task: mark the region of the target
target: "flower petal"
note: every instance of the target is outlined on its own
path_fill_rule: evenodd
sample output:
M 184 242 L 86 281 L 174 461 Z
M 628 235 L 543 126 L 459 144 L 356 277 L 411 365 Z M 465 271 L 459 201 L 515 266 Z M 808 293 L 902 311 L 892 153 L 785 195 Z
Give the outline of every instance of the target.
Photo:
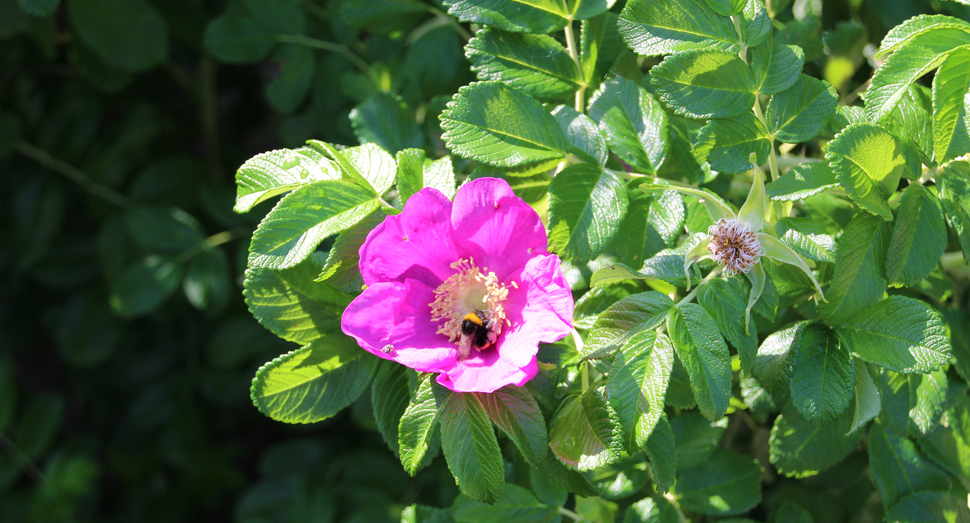
M 451 221 L 455 235 L 453 240 L 464 257 L 473 257 L 477 265 L 494 272 L 504 281 L 511 272 L 523 266 L 532 256 L 548 254 L 546 233 L 538 214 L 523 200 L 516 196 L 506 181 L 494 178 L 480 178 L 471 181 L 462 186 L 457 193 L 452 210 Z
M 432 321 L 429 304 L 435 299 L 434 289 L 417 280 L 408 278 L 403 282 L 379 282 L 369 287 L 348 306 L 342 317 L 341 326 L 344 333 L 356 339 L 362 348 L 381 358 L 392 360 L 421 372 L 437 372 L 452 367 L 457 359 L 457 345 L 441 334 L 436 334 L 437 324 Z M 394 346 L 386 354 L 382 349 L 388 345 Z
M 451 222 L 452 204 L 439 190 L 425 187 L 408 200 L 402 213 L 395 216 L 389 216 L 369 233 L 360 250 L 360 269 L 365 284 L 369 286 L 379 282 L 395 281 L 402 282 L 409 277 L 435 288 L 456 271 L 450 266 L 459 259 L 452 237 Z
M 505 282 L 510 294 L 504 305 L 507 317 L 511 325 L 505 328 L 497 344 L 498 351 L 503 361 L 514 366 L 523 367 L 536 357 L 539 342 L 552 343 L 571 333 L 574 302 L 569 286 L 560 268 L 560 260 L 556 255 L 535 256 L 523 268 L 512 275 Z M 518 288 L 510 284 L 515 281 Z
M 487 350 L 479 352 L 473 350 L 471 356 L 465 360 L 457 362 L 453 367 L 437 377 L 438 383 L 454 392 L 479 392 L 490 393 L 504 386 L 511 384 L 522 386 L 534 377 L 538 370 L 537 360 L 534 355 L 529 363 L 522 368 L 509 364 L 502 360 L 496 350 Z

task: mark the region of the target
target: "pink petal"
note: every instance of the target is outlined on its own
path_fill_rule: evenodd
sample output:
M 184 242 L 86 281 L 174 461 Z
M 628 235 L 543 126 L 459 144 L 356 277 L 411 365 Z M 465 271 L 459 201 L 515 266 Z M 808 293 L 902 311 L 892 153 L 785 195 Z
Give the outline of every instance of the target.
M 464 184 L 457 193 L 452 210 L 451 221 L 455 233 L 454 242 L 464 258 L 474 257 L 476 265 L 495 272 L 502 281 L 513 271 L 521 267 L 532 257 L 538 254 L 547 254 L 547 240 L 544 228 L 538 214 L 523 200 L 516 196 L 506 181 L 494 178 L 479 178 Z
M 498 341 L 498 351 L 503 361 L 511 365 L 523 367 L 536 357 L 539 342 L 552 343 L 571 333 L 574 302 L 569 286 L 560 268 L 560 259 L 554 255 L 532 257 L 524 267 L 509 277 L 505 282 L 510 294 L 504 305 L 510 325 L 506 327 Z M 510 285 L 512 281 L 516 282 L 518 289 Z
M 408 199 L 402 214 L 388 217 L 370 232 L 360 250 L 360 269 L 365 284 L 369 286 L 378 282 L 395 281 L 402 282 L 409 277 L 435 288 L 456 271 L 449 266 L 459 259 L 452 237 L 450 220 L 452 204 L 439 190 L 426 187 Z
M 490 393 L 504 386 L 511 384 L 522 386 L 534 377 L 538 371 L 537 360 L 534 356 L 528 364 L 521 368 L 507 363 L 501 359 L 496 351 L 487 349 L 481 352 L 476 352 L 473 348 L 472 356 L 463 361 L 457 361 L 452 368 L 437 376 L 437 380 L 439 384 L 455 392 L 481 392 Z
M 380 282 L 370 286 L 348 306 L 342 317 L 341 326 L 344 333 L 356 339 L 361 347 L 379 357 L 397 362 L 421 372 L 438 372 L 452 367 L 457 358 L 457 345 L 449 341 L 446 335 L 436 334 L 438 323 L 432 322 L 429 304 L 435 299 L 433 289 L 418 280 L 407 279 L 403 282 Z M 387 354 L 381 350 L 387 345 L 394 346 Z

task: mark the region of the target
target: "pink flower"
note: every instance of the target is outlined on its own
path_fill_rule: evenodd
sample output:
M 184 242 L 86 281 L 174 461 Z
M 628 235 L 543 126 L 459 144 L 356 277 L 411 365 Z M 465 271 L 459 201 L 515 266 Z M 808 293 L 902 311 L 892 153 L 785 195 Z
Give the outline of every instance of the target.
M 492 392 L 508 384 L 523 385 L 536 375 L 538 344 L 554 342 L 571 332 L 574 305 L 570 289 L 561 271 L 558 257 L 547 252 L 547 237 L 538 215 L 502 179 L 482 178 L 463 184 L 452 203 L 437 189 L 425 188 L 409 199 L 402 214 L 389 217 L 369 233 L 360 250 L 360 269 L 367 289 L 349 305 L 342 317 L 342 330 L 370 353 L 420 371 L 439 373 L 438 383 L 456 392 Z

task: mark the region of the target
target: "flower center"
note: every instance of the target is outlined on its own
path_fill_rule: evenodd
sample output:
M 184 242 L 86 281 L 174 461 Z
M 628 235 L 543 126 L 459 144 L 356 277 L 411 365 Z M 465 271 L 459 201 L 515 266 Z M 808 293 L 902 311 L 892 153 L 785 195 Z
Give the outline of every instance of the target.
M 499 281 L 494 272 L 488 272 L 487 268 L 478 269 L 473 259 L 461 259 L 451 265 L 457 272 L 444 281 L 435 291 L 436 299 L 430 304 L 432 321 L 445 321 L 438 326 L 437 333 L 448 335 L 449 341 L 457 343 L 459 350 L 459 359 L 468 358 L 472 346 L 479 350 L 484 350 L 494 343 L 500 334 L 504 323 L 509 324 L 503 305 L 508 296 L 508 289 Z
M 765 252 L 757 237 L 750 229 L 748 224 L 735 219 L 726 219 L 722 218 L 715 224 L 709 227 L 708 232 L 711 236 L 708 250 L 715 261 L 725 266 L 725 271 L 729 274 L 741 272 L 747 273 L 753 265 L 757 263 Z

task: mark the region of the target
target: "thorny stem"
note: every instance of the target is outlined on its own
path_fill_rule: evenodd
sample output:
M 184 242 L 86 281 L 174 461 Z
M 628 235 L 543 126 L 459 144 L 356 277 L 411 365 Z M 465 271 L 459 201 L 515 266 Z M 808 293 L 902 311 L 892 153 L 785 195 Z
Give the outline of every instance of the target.
M 567 51 L 577 67 L 581 76 L 583 70 L 579 56 L 574 33 L 572 26 L 572 18 L 569 18 L 564 28 L 567 47 Z M 580 113 L 584 113 L 585 105 L 585 97 L 586 81 L 584 77 L 582 83 L 575 93 L 574 109 Z
M 32 159 L 51 170 L 58 173 L 75 182 L 88 192 L 120 207 L 126 207 L 130 205 L 130 200 L 125 196 L 104 185 L 95 182 L 84 172 L 62 161 L 55 158 L 43 149 L 24 142 L 19 142 L 15 147 L 18 152 Z
M 304 45 L 309 47 L 337 53 L 345 57 L 363 72 L 369 75 L 373 75 L 373 72 L 369 64 L 345 46 L 301 35 L 277 35 L 277 41 L 284 43 L 292 43 Z

